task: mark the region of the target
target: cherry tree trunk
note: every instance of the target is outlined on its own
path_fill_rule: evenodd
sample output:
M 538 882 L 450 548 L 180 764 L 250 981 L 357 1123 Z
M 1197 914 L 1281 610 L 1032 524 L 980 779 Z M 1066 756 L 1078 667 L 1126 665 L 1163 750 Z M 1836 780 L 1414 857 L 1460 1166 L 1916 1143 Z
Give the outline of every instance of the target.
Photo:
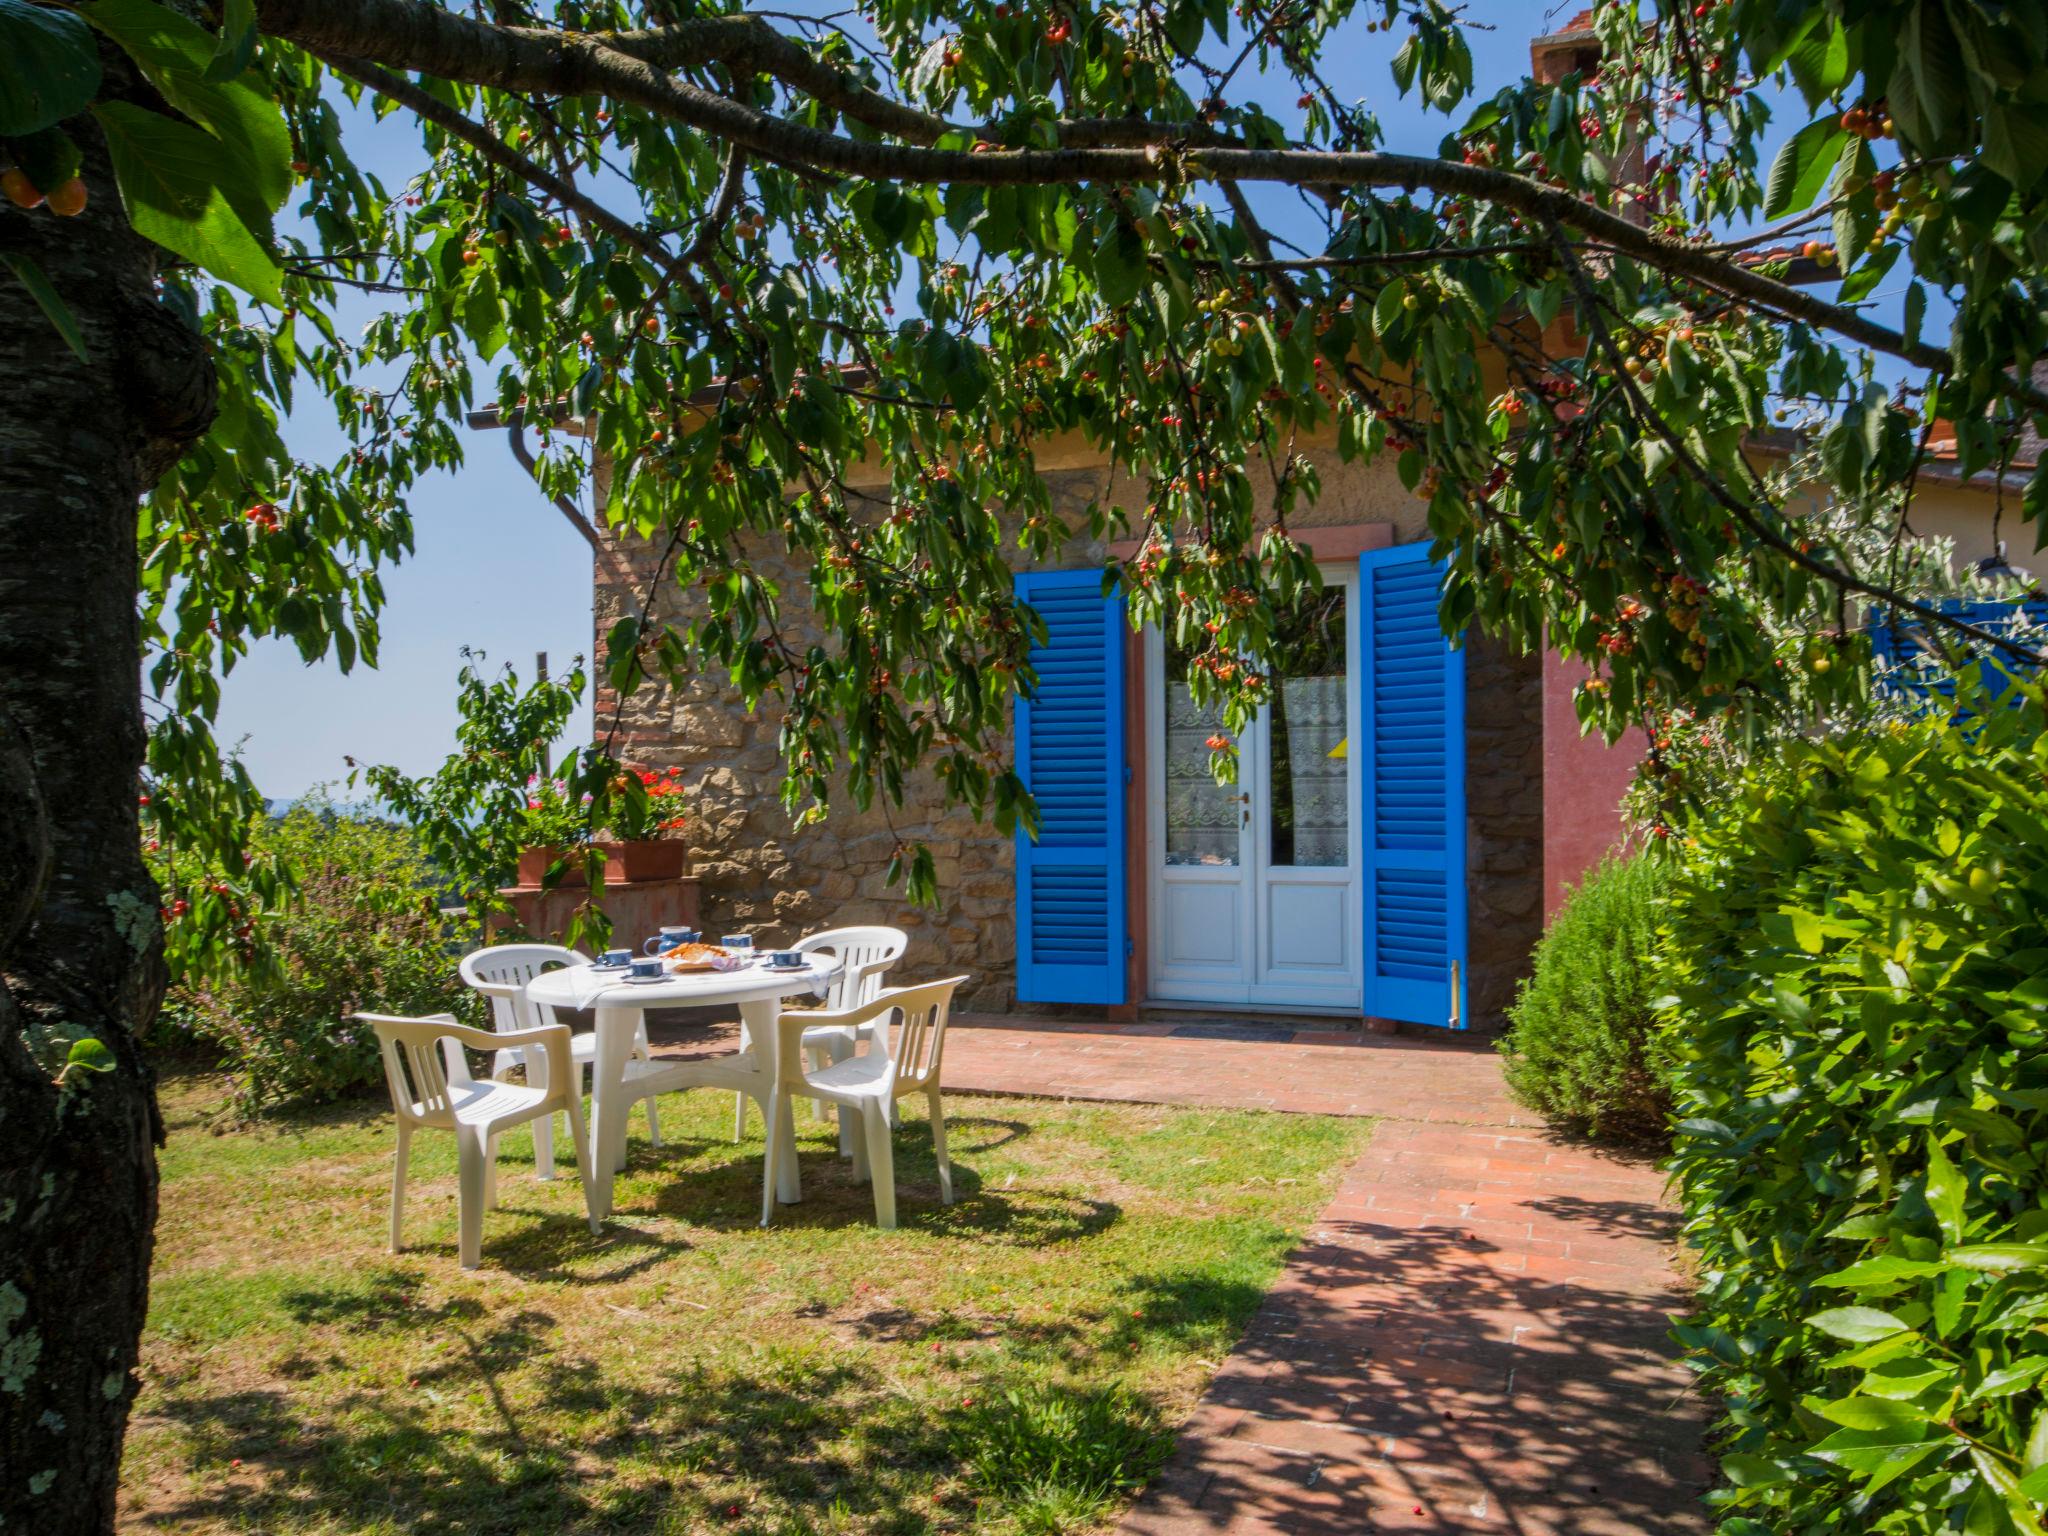
M 0 262 L 0 1534 L 64 1536 L 112 1531 L 122 1439 L 134 1393 L 157 1203 L 156 1148 L 162 1138 L 152 1074 L 137 1043 L 160 1003 L 164 983 L 157 893 L 139 852 L 137 799 L 143 754 L 136 538 L 138 497 L 212 417 L 214 374 L 200 338 L 153 300 L 156 251 L 127 228 L 94 125 L 86 118 L 67 125 L 85 153 L 90 206 L 70 220 L 0 202 L 0 255 L 30 258 L 52 282 L 83 334 L 88 360 L 77 358 L 5 262 Z M 90 1035 L 106 1044 L 113 1069 L 57 1079 L 71 1042 Z

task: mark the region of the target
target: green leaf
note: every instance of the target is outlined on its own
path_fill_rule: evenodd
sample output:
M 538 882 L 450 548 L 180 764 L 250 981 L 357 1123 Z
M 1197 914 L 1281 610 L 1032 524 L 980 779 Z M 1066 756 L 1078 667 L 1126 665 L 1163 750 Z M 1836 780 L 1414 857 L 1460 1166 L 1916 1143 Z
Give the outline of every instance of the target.
M 1397 277 L 1383 286 L 1375 301 L 1372 312 L 1372 324 L 1375 335 L 1383 340 L 1399 321 L 1404 312 L 1403 302 L 1408 292 L 1406 281 Z
M 1929 1454 L 1942 1449 L 1950 1443 L 1944 1439 L 1925 1439 L 1927 1427 L 1924 1423 L 1904 1423 L 1872 1429 L 1842 1428 L 1811 1448 L 1810 1453 L 1845 1470 L 1871 1479 L 1874 1487 L 1890 1481 Z
M 1968 1269 L 1998 1273 L 2011 1272 L 2048 1265 L 2048 1245 L 2017 1243 L 1989 1243 L 1956 1247 L 1946 1250 L 1944 1256 L 1949 1263 Z
M 2044 1405 L 2036 1414 L 2025 1448 L 2023 1463 L 2028 1478 L 2021 1483 L 2022 1491 L 2027 1491 L 2027 1482 L 2033 1481 L 2037 1474 L 2048 1474 L 2048 1405 Z
M 1411 87 L 1421 60 L 1420 52 L 1415 35 L 1411 34 L 1398 51 L 1391 63 L 1391 72 L 1399 93 L 1405 95 Z
M 1966 1181 L 1942 1149 L 1936 1136 L 1930 1135 L 1928 1145 L 1928 1169 L 1925 1192 L 1928 1203 L 1946 1240 L 1953 1243 L 1961 1239 L 1965 1227 Z M 1958 1254 L 1968 1250 L 1951 1250 L 1949 1257 L 1959 1263 Z
M 1115 229 L 1097 247 L 1094 253 L 1094 266 L 1097 288 L 1102 303 L 1109 308 L 1119 308 L 1131 302 L 1145 285 L 1148 275 L 1144 242 L 1132 227 L 1119 220 Z
M 83 338 L 68 307 L 37 263 L 25 253 L 0 250 L 0 260 L 29 291 L 39 307 L 81 362 L 90 362 Z
M 1864 1396 L 1889 1399 L 1908 1399 L 1916 1397 L 1932 1387 L 1949 1383 L 1956 1375 L 1953 1367 L 1920 1356 L 1908 1355 L 1879 1363 L 1867 1372 L 1861 1389 Z
M 101 74 L 96 45 L 89 31 L 76 15 L 19 0 L 0 0 L 0 99 L 0 137 L 22 137 L 48 127 L 83 110 L 100 90 Z
M 172 107 L 194 122 L 215 140 L 213 172 L 218 186 L 244 222 L 263 241 L 270 239 L 270 218 L 289 193 L 292 183 L 290 134 L 277 103 L 250 80 L 209 80 L 218 42 L 199 26 L 148 0 L 97 0 L 83 14 L 131 55 Z
M 67 1054 L 66 1065 L 67 1070 L 74 1068 L 94 1072 L 108 1072 L 114 1070 L 117 1064 L 111 1050 L 98 1038 L 86 1037 L 73 1042 Z
M 82 154 L 68 132 L 60 127 L 50 127 L 33 134 L 15 138 L 10 142 L 16 162 L 38 189 L 59 188 L 82 171 Z
M 1969 1395 L 1971 1400 L 2008 1396 L 2026 1389 L 2048 1369 L 2048 1357 L 2034 1356 L 2021 1360 L 1987 1373 L 1983 1380 Z
M 117 180 L 132 223 L 138 233 L 238 288 L 273 304 L 282 304 L 281 269 L 275 257 L 249 230 L 213 178 L 220 159 L 220 143 L 199 130 L 124 102 L 108 102 L 92 109 L 106 136 Z
M 1889 105 L 1903 135 L 1921 152 L 1938 151 L 1967 117 L 1967 83 L 1960 46 L 1950 25 L 1943 0 L 1916 0 L 1905 16 L 1898 43 L 1897 61 L 1889 89 Z
M 1938 1262 L 1911 1260 L 1887 1254 L 1859 1261 L 1833 1274 L 1823 1277 L 1818 1284 L 1847 1289 L 1860 1289 L 1894 1284 L 1900 1281 L 1943 1272 L 1946 1266 Z
M 1790 1469 L 1784 1462 L 1746 1453 L 1735 1453 L 1721 1458 L 1721 1467 L 1729 1482 L 1739 1488 L 1767 1487 L 1790 1481 L 1793 1475 Z
M 2005 178 L 2021 194 L 2030 190 L 2048 167 L 2048 122 L 2044 122 L 2041 109 L 2034 105 L 2011 107 L 1992 101 L 1984 107 L 1982 162 Z
M 203 75 L 204 80 L 217 83 L 232 79 L 246 69 L 253 55 L 258 33 L 253 0 L 225 0 L 220 39 Z
M 1891 270 L 1898 260 L 1902 247 L 1896 242 L 1886 244 L 1862 262 L 1842 281 L 1837 298 L 1841 304 L 1852 304 L 1867 296 Z
M 1796 941 L 1801 949 L 1809 953 L 1819 953 L 1823 946 L 1823 930 L 1820 918 L 1814 914 L 1803 910 L 1792 910 L 1787 912 Z
M 1828 174 L 1847 136 L 1836 115 L 1821 117 L 1803 128 L 1782 147 L 1773 162 L 1767 182 L 1764 216 L 1773 219 L 1810 207 L 1826 183 Z
M 1851 1342 L 1863 1343 L 1887 1338 L 1907 1330 L 1908 1324 L 1890 1313 L 1874 1308 L 1852 1306 L 1826 1310 L 1807 1318 L 1808 1325 L 1836 1338 Z
M 1815 1411 L 1830 1421 L 1851 1429 L 1876 1430 L 1924 1423 L 1930 1415 L 1908 1402 L 1887 1398 L 1854 1396 L 1817 1405 Z

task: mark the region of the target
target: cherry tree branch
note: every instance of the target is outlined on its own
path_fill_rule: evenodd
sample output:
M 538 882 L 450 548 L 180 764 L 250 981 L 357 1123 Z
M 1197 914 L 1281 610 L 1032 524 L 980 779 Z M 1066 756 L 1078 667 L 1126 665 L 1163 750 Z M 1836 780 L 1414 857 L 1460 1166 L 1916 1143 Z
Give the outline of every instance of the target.
M 2040 666 L 2048 657 L 2021 644 L 1819 558 L 1770 526 L 1751 503 L 1731 493 L 1716 475 L 1698 461 L 1687 443 L 1649 402 L 1624 367 L 1625 358 L 1607 326 L 1598 297 L 1568 241 L 1553 227 L 1553 241 L 1572 283 L 1580 309 L 1596 344 L 1606 357 L 1634 416 L 1651 428 L 1672 451 L 1674 458 L 1726 512 L 1743 524 L 1760 543 L 1834 587 L 1837 592 L 1853 592 L 1913 614 L 1927 622 L 1990 646 L 2028 665 Z
M 794 170 L 927 184 L 1042 185 L 1099 182 L 1153 185 L 1190 179 L 1430 191 L 1484 201 L 1566 229 L 1665 273 L 1756 303 L 1929 371 L 1946 375 L 1954 366 L 1948 351 L 1910 339 L 1858 312 L 1765 276 L 1697 243 L 1662 235 L 1533 178 L 1488 166 L 1386 152 L 1248 148 L 1192 141 L 1189 127 L 1134 121 L 1067 124 L 1062 148 L 970 150 L 933 147 L 946 133 L 973 131 L 891 103 L 750 17 L 686 23 L 648 33 L 608 35 L 497 26 L 411 0 L 258 0 L 259 25 L 330 60 L 334 55 L 520 93 L 604 94 L 687 125 Z M 797 89 L 830 91 L 843 110 L 874 127 L 888 126 L 909 142 L 864 142 L 779 117 L 667 74 L 666 69 L 714 61 L 763 71 Z M 2048 394 L 2024 378 L 2001 372 L 1995 383 L 2001 394 L 2048 412 Z

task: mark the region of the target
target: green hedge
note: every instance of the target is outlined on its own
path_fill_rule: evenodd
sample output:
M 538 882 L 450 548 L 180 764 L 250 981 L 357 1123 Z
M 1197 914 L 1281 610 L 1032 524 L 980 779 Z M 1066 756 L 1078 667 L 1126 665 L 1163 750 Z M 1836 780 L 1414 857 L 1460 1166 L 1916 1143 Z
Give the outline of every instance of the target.
M 1796 744 L 1696 827 L 1699 847 L 1669 899 L 1664 947 L 1676 993 L 1678 1133 L 1673 1166 L 1702 1271 L 1697 1314 L 1680 1332 L 1724 1403 L 1724 1536 L 1788 1532 L 2038 1532 L 2048 1469 L 2048 1005 L 2048 750 L 2038 706 L 1991 712 L 1960 730 L 1929 723 L 1891 726 L 1861 740 Z
M 1501 1041 L 1509 1086 L 1523 1103 L 1579 1131 L 1634 1140 L 1661 1139 L 1667 1134 L 1670 1102 L 1666 1062 L 1657 1036 L 1651 963 L 1659 901 L 1669 882 L 1669 859 L 1647 855 L 1602 863 L 1568 898 L 1549 924 L 1510 1014 L 1510 1031 Z

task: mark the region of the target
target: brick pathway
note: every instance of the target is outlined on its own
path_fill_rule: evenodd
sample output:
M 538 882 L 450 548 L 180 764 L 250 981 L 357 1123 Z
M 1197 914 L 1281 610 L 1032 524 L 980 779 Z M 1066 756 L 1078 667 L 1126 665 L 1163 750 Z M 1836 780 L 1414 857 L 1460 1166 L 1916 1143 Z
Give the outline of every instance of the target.
M 1665 1335 L 1678 1298 L 1669 1260 L 1673 1223 L 1653 1167 L 1550 1137 L 1505 1097 L 1495 1056 L 1483 1046 L 1315 1031 L 1265 1041 L 1172 1037 L 1174 1026 L 1029 1025 L 963 1017 L 947 1040 L 947 1085 L 958 1090 L 1237 1106 L 1383 1117 L 1380 1127 L 1182 1431 L 1175 1457 L 1123 1522 L 1124 1536 L 1240 1536 L 1408 1530 L 1590 1536 L 1707 1531 L 1699 1496 L 1712 1472 L 1697 1448 L 1704 1417 Z
M 1011 1017 L 962 1014 L 953 1021 L 946 1044 L 944 1083 L 955 1090 L 1381 1117 L 1425 1122 L 1535 1128 L 1541 1122 L 1507 1095 L 1492 1047 L 1453 1039 L 1436 1040 L 1366 1034 L 1356 1030 L 1271 1030 L 1274 1039 L 1253 1042 L 1193 1034 L 1215 1028 L 1201 1023 L 1124 1025 L 1021 1023 Z

